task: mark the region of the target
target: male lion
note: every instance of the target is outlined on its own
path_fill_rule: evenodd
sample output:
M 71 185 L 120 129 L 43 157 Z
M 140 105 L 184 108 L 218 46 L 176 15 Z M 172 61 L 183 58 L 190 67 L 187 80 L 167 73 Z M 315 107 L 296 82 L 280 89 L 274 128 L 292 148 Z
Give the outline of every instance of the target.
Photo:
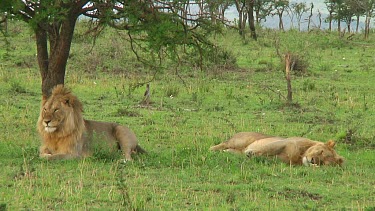
M 210 150 L 221 150 L 238 153 L 243 153 L 250 157 L 257 156 L 276 157 L 286 163 L 294 165 L 304 165 L 308 166 L 312 165 L 316 166 L 323 165 L 340 165 L 344 162 L 344 158 L 338 155 L 334 150 L 335 142 L 331 140 L 326 143 L 315 141 L 301 137 L 293 137 L 289 138 L 275 137 L 253 132 L 243 132 L 234 135 L 231 139 L 217 145 L 211 147 Z
M 62 85 L 56 85 L 52 91 L 52 94 L 49 98 L 43 97 L 40 114 L 37 124 L 37 128 L 42 140 L 42 144 L 40 148 L 40 156 L 49 160 L 60 159 L 70 159 L 91 156 L 98 146 L 103 147 L 110 151 L 121 149 L 124 155 L 126 160 L 132 160 L 131 155 L 132 152 L 145 152 L 138 144 L 135 134 L 129 128 L 113 123 L 101 122 L 86 120 L 82 117 L 83 107 L 77 97 L 72 94 L 70 90 Z

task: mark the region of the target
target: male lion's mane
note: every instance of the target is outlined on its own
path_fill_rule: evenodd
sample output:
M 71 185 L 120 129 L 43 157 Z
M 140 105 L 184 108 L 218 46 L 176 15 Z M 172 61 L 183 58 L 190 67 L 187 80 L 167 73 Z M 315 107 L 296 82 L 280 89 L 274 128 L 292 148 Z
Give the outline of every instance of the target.
M 59 148 L 59 151 L 66 152 L 77 152 L 79 149 L 72 149 L 83 145 L 84 139 L 81 138 L 83 133 L 85 129 L 84 121 L 82 116 L 83 108 L 81 103 L 76 96 L 72 95 L 70 90 L 63 86 L 57 85 L 53 90 L 50 98 L 43 96 L 41 110 L 37 125 L 38 131 L 42 137 L 43 145 L 40 150 L 41 150 L 41 155 L 45 153 L 50 154 L 49 148 Z M 45 112 L 43 107 L 47 102 L 47 100 L 51 102 L 58 102 L 61 104 L 65 104 L 71 107 L 71 108 L 65 120 L 56 130 L 56 132 L 52 133 L 47 132 L 43 123 L 43 112 Z M 58 109 L 65 109 L 65 105 L 61 105 Z M 63 143 L 65 144 L 60 144 L 60 142 Z

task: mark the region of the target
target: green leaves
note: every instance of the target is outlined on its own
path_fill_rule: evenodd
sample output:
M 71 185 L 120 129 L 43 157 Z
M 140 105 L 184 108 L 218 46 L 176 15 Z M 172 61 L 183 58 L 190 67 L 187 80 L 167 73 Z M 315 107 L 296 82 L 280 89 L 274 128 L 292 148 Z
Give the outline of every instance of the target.
M 13 5 L 15 2 L 12 0 L 2 0 L 2 1 L 0 5 L 0 12 L 8 12 L 12 9 Z

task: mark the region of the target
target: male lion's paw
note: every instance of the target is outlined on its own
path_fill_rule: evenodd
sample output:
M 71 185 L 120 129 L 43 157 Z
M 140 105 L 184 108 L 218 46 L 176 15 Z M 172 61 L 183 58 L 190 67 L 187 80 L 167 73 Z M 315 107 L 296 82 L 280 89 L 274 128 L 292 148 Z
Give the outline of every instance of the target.
M 312 168 L 316 168 L 321 167 L 317 164 L 311 164 L 310 166 L 314 167 Z
M 49 153 L 41 153 L 39 156 L 42 158 L 47 158 L 47 159 L 53 155 Z

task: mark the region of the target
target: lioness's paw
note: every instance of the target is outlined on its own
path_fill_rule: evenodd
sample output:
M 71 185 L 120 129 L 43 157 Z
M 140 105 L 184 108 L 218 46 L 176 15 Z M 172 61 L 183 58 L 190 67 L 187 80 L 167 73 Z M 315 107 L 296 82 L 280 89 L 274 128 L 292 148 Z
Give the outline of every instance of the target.
M 253 157 L 254 155 L 255 157 L 255 151 L 251 150 L 246 150 L 248 151 L 245 151 L 246 156 L 249 158 Z
M 131 159 L 121 159 L 120 162 L 121 164 L 125 164 L 130 163 L 134 160 Z

